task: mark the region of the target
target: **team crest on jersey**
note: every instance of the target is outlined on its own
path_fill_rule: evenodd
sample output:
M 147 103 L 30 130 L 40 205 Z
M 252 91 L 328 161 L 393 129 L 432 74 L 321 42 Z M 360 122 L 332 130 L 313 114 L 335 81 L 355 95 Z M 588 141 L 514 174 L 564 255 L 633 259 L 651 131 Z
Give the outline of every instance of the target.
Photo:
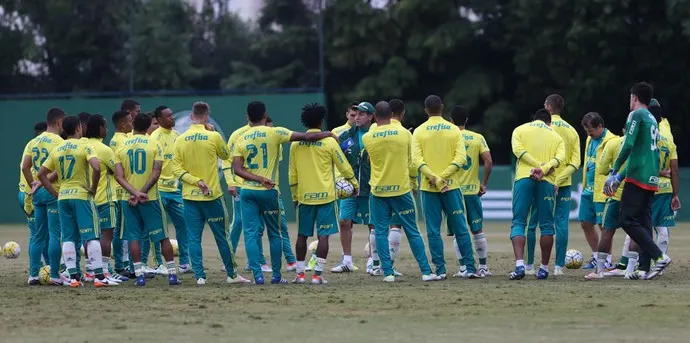
M 352 137 L 349 138 L 340 144 L 343 151 L 347 151 L 354 145 L 354 141 Z

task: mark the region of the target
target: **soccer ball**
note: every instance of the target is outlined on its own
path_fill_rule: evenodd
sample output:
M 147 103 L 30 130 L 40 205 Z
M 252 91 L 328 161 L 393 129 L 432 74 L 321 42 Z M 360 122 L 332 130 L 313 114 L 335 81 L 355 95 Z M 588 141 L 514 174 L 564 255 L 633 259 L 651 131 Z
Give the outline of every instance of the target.
M 364 247 L 364 251 L 365 257 L 370 258 L 371 256 L 370 246 L 369 242 L 367 242 Z
M 42 267 L 39 271 L 38 277 L 39 279 L 39 283 L 43 285 L 48 285 L 50 282 L 50 266 L 47 265 Z
M 3 247 L 3 254 L 5 258 L 11 259 L 15 259 L 19 257 L 21 251 L 21 247 L 18 243 L 13 241 L 8 241 Z
M 308 246 L 308 250 L 310 254 L 315 254 L 317 249 L 318 244 L 318 240 L 314 240 L 316 241 L 312 241 Z
M 346 180 L 341 178 L 336 181 L 336 194 L 339 200 L 340 199 L 346 198 L 351 197 L 354 191 L 354 187 L 350 182 Z
M 178 257 L 179 255 L 179 248 L 178 241 L 175 239 L 170 239 L 170 242 L 172 246 L 173 252 L 175 257 Z
M 566 268 L 571 269 L 578 269 L 582 267 L 584 259 L 582 254 L 580 251 L 573 249 L 569 249 L 566 253 L 565 260 L 565 264 Z

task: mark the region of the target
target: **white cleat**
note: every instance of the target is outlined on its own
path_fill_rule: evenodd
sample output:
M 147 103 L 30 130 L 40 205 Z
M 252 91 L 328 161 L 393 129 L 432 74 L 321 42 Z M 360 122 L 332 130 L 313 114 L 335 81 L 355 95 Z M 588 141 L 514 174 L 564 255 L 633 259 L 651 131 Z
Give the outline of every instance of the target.
M 297 264 L 295 263 L 291 263 L 293 264 L 288 264 L 286 270 L 287 271 L 289 272 L 296 271 L 297 267 Z
M 101 280 L 97 279 L 94 280 L 94 286 L 98 288 L 107 287 L 114 287 L 119 286 L 119 283 L 110 281 L 110 279 L 109 278 L 105 278 Z
M 439 280 L 446 280 L 447 278 L 447 274 L 445 273 L 438 275 Z
M 585 279 L 588 280 L 593 280 L 602 279 L 605 277 L 603 272 L 601 273 L 592 272 L 586 275 L 585 274 Z
M 531 269 L 525 268 L 525 275 L 536 275 L 536 269 L 534 268 L 529 268 Z
M 614 268 L 606 271 L 602 274 L 606 277 L 614 277 L 625 276 L 625 270 L 616 268 Z
M 272 272 L 272 268 L 270 267 L 266 264 L 265 264 L 261 266 L 261 270 L 263 273 L 267 273 Z
M 384 275 L 383 271 L 380 267 L 376 266 L 371 271 L 370 275 L 373 276 L 382 276 Z
M 650 280 L 660 275 L 668 266 L 671 262 L 671 257 L 663 253 L 662 257 L 657 260 L 656 260 L 654 265 L 646 275 L 643 279 L 648 280 Z
M 382 281 L 387 283 L 391 283 L 395 282 L 395 276 L 391 275 L 384 277 Z
M 178 267 L 178 274 L 184 274 L 193 272 L 193 271 L 190 265 L 182 265 Z
M 311 284 L 317 285 L 321 285 L 326 284 L 329 282 L 326 280 L 321 276 L 319 276 L 313 275 L 312 277 Z
M 478 271 L 478 275 L 483 278 L 484 277 L 488 277 L 492 276 L 492 274 L 488 269 L 484 268 L 480 268 Z
M 298 274 L 294 280 L 293 281 L 294 284 L 305 284 L 305 275 L 303 274 Z
M 397 277 L 403 276 L 403 274 L 394 269 L 393 272 L 394 274 L 393 275 Z
M 352 265 L 342 264 L 341 262 L 341 264 L 331 269 L 331 272 L 334 273 L 348 273 L 353 272 L 355 271 L 355 267 Z
M 158 275 L 168 275 L 169 272 L 166 266 L 162 265 L 159 265 L 154 271 L 155 274 Z
M 206 284 L 206 279 L 204 278 L 198 278 L 196 284 L 197 282 L 197 285 L 201 286 Z
M 233 278 L 229 276 L 226 279 L 226 283 L 231 284 L 246 284 L 251 283 L 251 280 L 249 280 L 237 274 L 235 278 Z M 201 280 L 203 279 L 198 279 Z
M 624 279 L 629 280 L 638 280 L 645 279 L 646 273 L 646 272 L 638 270 L 635 271 L 630 273 L 626 272 L 624 278 Z
M 106 275 L 106 278 L 108 281 L 109 282 L 120 284 L 122 281 L 109 275 Z
M 426 275 L 422 275 L 422 281 L 426 282 L 433 281 L 439 281 L 443 279 L 439 276 L 433 273 L 430 274 Z

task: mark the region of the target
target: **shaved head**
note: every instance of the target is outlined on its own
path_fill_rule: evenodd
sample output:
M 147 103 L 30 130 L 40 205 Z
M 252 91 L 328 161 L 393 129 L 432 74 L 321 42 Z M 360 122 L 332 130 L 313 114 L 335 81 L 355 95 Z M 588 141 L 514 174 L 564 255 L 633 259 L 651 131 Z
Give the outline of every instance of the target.
M 375 109 L 375 114 L 376 118 L 383 119 L 387 119 L 391 118 L 392 114 L 392 111 L 389 103 L 385 101 L 381 101 L 376 104 Z

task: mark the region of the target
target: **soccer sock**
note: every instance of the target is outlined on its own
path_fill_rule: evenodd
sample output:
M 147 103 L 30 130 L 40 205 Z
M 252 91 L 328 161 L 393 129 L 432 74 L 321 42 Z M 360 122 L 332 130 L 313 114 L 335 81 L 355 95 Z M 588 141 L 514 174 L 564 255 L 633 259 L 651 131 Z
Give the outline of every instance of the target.
M 596 261 L 598 257 L 598 253 L 599 252 L 595 251 L 593 252 L 592 253 L 592 260 L 593 258 L 595 262 Z
M 353 264 L 352 260 L 352 256 L 350 255 L 344 255 L 343 258 L 343 264 L 347 265 L 351 265 Z
M 487 246 L 487 241 L 484 233 L 480 233 L 475 235 L 474 236 L 474 240 L 476 252 L 479 260 L 479 269 L 487 269 L 487 253 L 488 255 Z
M 133 263 L 134 267 L 134 272 L 136 277 L 138 277 L 142 275 L 143 273 L 143 267 L 141 262 L 135 262 Z
M 639 258 L 639 253 L 633 251 L 629 251 L 627 256 L 628 258 L 628 263 L 626 269 L 626 273 L 634 273 L 637 267 L 637 263 Z
M 370 244 L 371 255 L 373 260 L 373 264 L 374 266 L 378 266 L 380 265 L 380 261 L 377 250 L 375 234 L 373 230 L 370 230 L 369 240 Z
M 604 272 L 604 268 L 607 257 L 610 256 L 609 254 L 601 252 L 599 252 L 597 258 L 596 272 L 597 274 L 602 273 Z
M 541 264 L 540 266 L 540 270 L 541 269 L 547 272 L 547 273 L 549 272 L 549 268 L 548 265 Z
M 668 251 L 669 241 L 669 237 L 668 228 L 666 227 L 656 227 L 657 236 L 656 243 L 659 248 L 664 254 Z
M 456 255 L 456 257 L 459 262 L 461 266 L 463 266 L 462 259 L 462 255 L 457 244 L 457 240 L 453 239 L 452 241 L 453 241 L 454 250 Z
M 88 259 L 93 269 L 95 276 L 101 281 L 104 277 L 103 270 L 102 255 L 102 251 L 100 241 L 96 240 L 91 240 L 87 242 Z
M 395 261 L 399 252 L 400 248 L 401 236 L 401 232 L 400 228 L 393 228 L 389 231 L 389 235 L 388 237 L 390 249 L 389 248 L 390 253 L 390 257 L 392 261 Z
M 76 266 L 77 261 L 76 260 L 76 248 L 74 242 L 63 242 L 62 248 L 62 252 L 68 272 L 72 279 L 78 279 L 78 272 Z
M 165 263 L 168 270 L 169 275 L 176 275 L 177 273 L 177 269 L 175 264 L 175 260 L 174 259 L 171 261 L 166 261 Z
M 623 250 L 622 248 L 621 258 L 619 262 L 622 265 L 627 265 L 628 263 L 628 255 L 631 239 L 627 234 L 624 243 Z
M 516 260 L 515 263 L 516 267 L 523 267 L 525 266 L 524 261 L 523 259 L 519 259 L 521 260 Z
M 109 260 L 110 262 L 110 257 L 106 256 L 102 256 L 102 262 L 103 268 L 105 273 L 110 273 L 110 267 Z
M 610 265 L 611 263 L 612 265 L 612 254 L 607 254 L 605 261 Z
M 327 260 L 324 258 L 318 258 L 317 256 L 317 261 L 316 265 L 314 269 L 315 273 L 315 275 L 320 276 L 321 276 L 322 273 Z
M 122 241 L 123 247 L 122 246 L 123 254 L 123 264 L 125 265 L 129 264 L 130 259 L 129 258 L 129 242 L 125 240 Z
M 297 261 L 296 269 L 296 273 L 299 274 L 304 274 L 305 272 L 305 261 Z

